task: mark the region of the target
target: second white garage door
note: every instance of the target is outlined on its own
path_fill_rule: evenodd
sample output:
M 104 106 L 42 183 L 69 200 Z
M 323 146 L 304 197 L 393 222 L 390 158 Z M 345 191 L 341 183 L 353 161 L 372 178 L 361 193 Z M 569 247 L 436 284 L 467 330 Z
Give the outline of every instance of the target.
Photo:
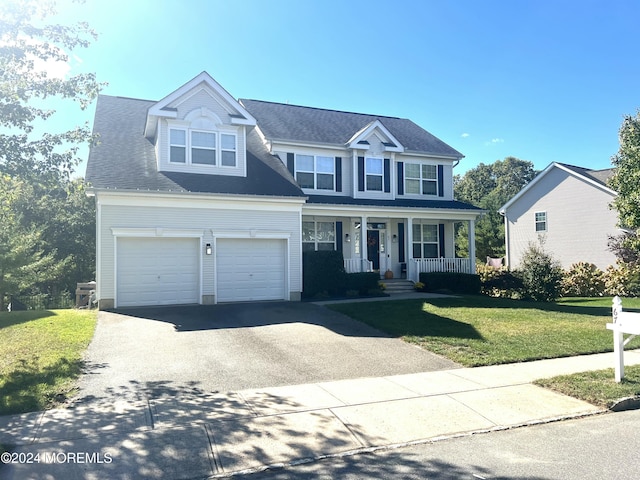
M 269 300 L 288 300 L 286 289 L 287 270 L 286 253 L 286 241 L 279 239 L 218 239 L 216 246 L 217 302 L 227 302 Z

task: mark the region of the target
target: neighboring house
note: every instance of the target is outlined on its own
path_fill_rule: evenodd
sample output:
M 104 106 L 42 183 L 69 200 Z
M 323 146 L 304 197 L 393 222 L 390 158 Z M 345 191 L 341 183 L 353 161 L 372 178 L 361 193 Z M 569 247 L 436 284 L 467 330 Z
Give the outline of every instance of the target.
M 170 304 L 211 304 L 221 302 L 264 300 L 300 300 L 302 288 L 302 252 L 308 250 L 342 250 L 347 272 L 388 271 L 417 280 L 419 271 L 474 271 L 474 261 L 454 258 L 454 223 L 468 221 L 473 259 L 474 223 L 481 210 L 453 199 L 452 170 L 462 155 L 409 120 L 249 100 L 236 100 L 205 72 L 157 102 L 101 95 L 98 100 L 93 131 L 100 138 L 90 151 L 86 175 L 97 204 L 97 296 L 100 308 Z
M 553 162 L 498 211 L 505 217 L 505 234 L 507 265 L 517 268 L 524 252 L 532 242 L 537 243 L 541 237 L 544 242 L 544 248 L 558 260 L 565 269 L 578 262 L 590 262 L 602 269 L 615 263 L 617 257 L 607 249 L 608 237 L 620 234 L 617 224 L 617 213 L 609 207 L 617 193 L 607 186 L 607 180 L 614 173 L 612 169 L 594 170 Z

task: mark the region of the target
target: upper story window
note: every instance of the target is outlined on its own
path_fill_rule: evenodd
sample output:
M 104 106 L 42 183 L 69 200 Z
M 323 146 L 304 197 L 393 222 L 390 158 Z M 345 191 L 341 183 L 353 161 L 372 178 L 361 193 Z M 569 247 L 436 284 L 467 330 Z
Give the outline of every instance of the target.
M 365 183 L 367 191 L 383 191 L 383 183 L 384 175 L 383 158 L 373 158 L 367 157 L 365 160 Z
M 438 195 L 438 171 L 436 165 L 417 164 L 413 163 L 407 163 L 405 166 L 405 194 L 428 195 Z
M 538 232 L 546 232 L 547 230 L 547 213 L 545 212 L 535 212 L 535 231 Z
M 295 174 L 297 182 L 301 188 L 324 190 L 335 190 L 335 162 L 333 157 L 322 156 L 304 155 L 297 154 L 296 157 Z
M 237 138 L 236 134 L 206 131 L 184 128 L 170 128 L 169 132 L 170 142 L 169 162 L 173 163 L 203 165 L 217 165 L 233 167 L 237 166 Z

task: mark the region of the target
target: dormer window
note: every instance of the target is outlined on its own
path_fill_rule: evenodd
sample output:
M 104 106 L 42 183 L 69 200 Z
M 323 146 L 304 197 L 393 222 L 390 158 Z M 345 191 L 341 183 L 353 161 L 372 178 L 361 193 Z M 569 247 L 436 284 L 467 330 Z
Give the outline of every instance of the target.
M 170 155 L 169 159 L 170 163 L 204 165 L 230 167 L 236 167 L 237 161 L 236 150 L 237 152 L 237 135 L 229 133 L 207 131 L 184 128 L 169 128 L 170 146 Z

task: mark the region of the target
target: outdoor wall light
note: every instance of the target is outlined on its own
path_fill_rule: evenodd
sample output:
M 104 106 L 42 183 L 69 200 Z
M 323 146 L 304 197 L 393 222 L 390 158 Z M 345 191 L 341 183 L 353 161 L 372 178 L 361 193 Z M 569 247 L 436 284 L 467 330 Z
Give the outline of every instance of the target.
M 395 234 L 393 234 L 392 238 L 392 242 L 395 243 L 397 243 L 398 239 L 398 236 Z
M 346 242 L 350 242 L 351 240 L 350 236 L 347 232 L 347 234 L 345 234 L 345 240 Z
M 212 253 L 212 247 L 210 243 L 207 243 L 205 247 L 205 251 L 206 255 L 211 255 Z

